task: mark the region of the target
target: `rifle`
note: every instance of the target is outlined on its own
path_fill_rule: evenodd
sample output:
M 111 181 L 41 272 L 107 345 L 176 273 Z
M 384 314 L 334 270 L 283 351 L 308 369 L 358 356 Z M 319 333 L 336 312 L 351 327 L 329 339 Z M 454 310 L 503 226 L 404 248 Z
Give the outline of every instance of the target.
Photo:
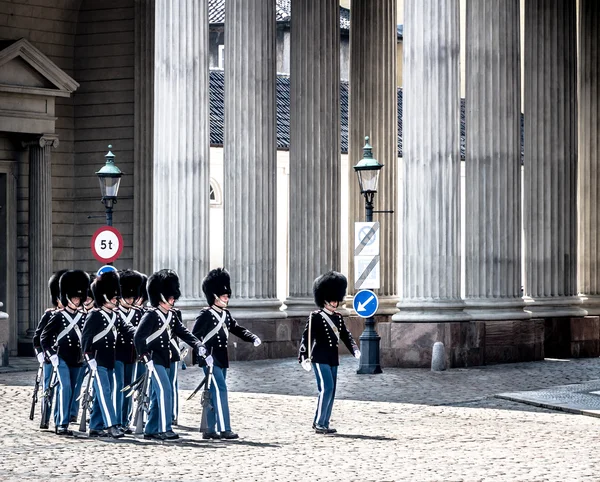
M 32 400 L 29 418 L 30 420 L 34 420 L 35 406 L 38 400 L 38 393 L 41 381 L 42 381 L 44 363 L 42 362 L 39 366 L 36 377 L 35 384 L 32 396 Z
M 93 380 L 97 371 L 89 369 L 88 372 L 88 377 L 86 385 L 84 392 L 80 395 L 82 408 L 82 410 L 79 427 L 79 432 L 86 432 L 87 426 L 87 417 L 88 413 L 91 409 L 93 401 Z
M 144 376 L 143 383 L 139 386 L 137 398 L 135 399 L 137 403 L 134 419 L 135 429 L 135 434 L 143 434 L 144 418 L 144 413 L 148 413 L 150 400 L 149 391 L 150 386 L 149 386 L 151 374 L 147 368 Z
M 57 378 L 58 367 L 53 367 L 52 373 L 48 387 L 44 391 L 42 402 L 42 408 L 40 428 L 45 428 L 44 425 L 47 418 L 49 418 L 47 414 L 51 411 L 54 394 L 54 389 L 58 382 Z
M 209 432 L 208 421 L 207 419 L 209 410 L 214 410 L 212 403 L 212 395 L 210 391 L 211 382 L 213 371 L 213 366 L 211 365 L 208 369 L 208 373 L 205 378 L 205 387 L 202 393 L 201 402 L 202 408 L 202 412 L 200 430 L 201 433 L 205 433 Z

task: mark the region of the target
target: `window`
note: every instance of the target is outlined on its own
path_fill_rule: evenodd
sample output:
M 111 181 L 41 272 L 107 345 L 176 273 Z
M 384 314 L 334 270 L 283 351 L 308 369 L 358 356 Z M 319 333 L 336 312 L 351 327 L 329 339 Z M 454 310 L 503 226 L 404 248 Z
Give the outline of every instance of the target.
M 215 180 L 211 178 L 210 181 L 209 195 L 210 205 L 218 205 L 222 204 L 222 200 L 220 188 L 218 184 Z
M 225 53 L 224 49 L 224 45 L 219 45 L 218 48 L 218 68 L 223 69 L 224 69 L 224 57 Z

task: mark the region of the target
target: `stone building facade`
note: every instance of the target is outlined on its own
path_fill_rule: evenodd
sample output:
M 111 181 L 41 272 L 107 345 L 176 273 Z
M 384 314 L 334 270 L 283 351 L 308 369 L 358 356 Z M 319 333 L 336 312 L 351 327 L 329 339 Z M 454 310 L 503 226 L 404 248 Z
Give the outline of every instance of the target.
M 312 303 L 311 280 L 327 269 L 342 269 L 353 280 L 352 256 L 341 252 L 353 235 L 349 227 L 363 216 L 363 204 L 351 167 L 360 160 L 365 133 L 370 135 L 383 170 L 375 209 L 395 209 L 395 215 L 381 215 L 382 269 L 378 323 L 383 366 L 427 366 L 434 341 L 444 341 L 450 367 L 558 356 L 597 356 L 600 352 L 600 316 L 597 236 L 598 42 L 597 22 L 600 8 L 595 0 L 527 0 L 522 30 L 519 0 L 466 0 L 465 120 L 468 134 L 461 187 L 460 124 L 460 2 L 456 0 L 403 0 L 403 111 L 402 160 L 398 159 L 397 96 L 397 4 L 395 0 L 352 0 L 351 5 L 349 65 L 350 103 L 348 160 L 343 173 L 340 150 L 340 8 L 338 0 L 294 0 L 290 28 L 290 126 L 288 224 L 280 226 L 273 208 L 278 202 L 276 124 L 277 2 L 273 0 L 227 0 L 223 34 L 226 64 L 223 160 L 223 231 L 213 237 L 210 221 L 209 1 L 191 0 L 32 0 L 26 3 L 4 0 L 0 1 L 0 217 L 0 355 L 28 353 L 32 331 L 48 301 L 46 283 L 51 271 L 68 266 L 92 271 L 98 267 L 88 244 L 103 212 L 95 174 L 110 143 L 124 174 L 114 221 L 126 243 L 117 267 L 132 267 L 148 273 L 163 266 L 177 270 L 181 278 L 183 316 L 190 322 L 204 302 L 200 282 L 210 265 L 211 243 L 224 241 L 223 262 L 233 275 L 232 311 L 266 342 L 248 353 L 242 343 L 232 349 L 236 358 L 292 356 Z M 284 300 L 277 296 L 276 272 L 280 263 L 286 263 L 288 291 Z M 525 115 L 523 172 L 521 177 L 521 104 Z M 277 256 L 277 237 L 287 238 L 286 259 Z M 361 319 L 349 316 L 356 336 L 362 329 Z M 526 89 L 521 99 L 521 65 Z

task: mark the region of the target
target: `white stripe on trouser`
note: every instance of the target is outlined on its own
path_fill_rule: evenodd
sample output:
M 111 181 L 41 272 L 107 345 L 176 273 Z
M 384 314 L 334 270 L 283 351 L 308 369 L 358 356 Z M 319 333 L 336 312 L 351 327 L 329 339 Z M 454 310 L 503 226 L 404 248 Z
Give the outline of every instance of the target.
M 101 378 L 97 372 L 95 379 L 98 385 L 99 390 L 98 396 L 103 409 L 103 411 L 106 417 L 106 422 L 107 428 L 114 425 L 110 417 L 110 412 L 107 405 L 105 398 L 104 391 L 102 385 Z
M 173 366 L 174 372 L 172 384 L 173 411 L 173 418 L 174 420 L 178 418 L 178 394 L 176 386 L 177 385 L 178 369 L 179 362 L 175 362 Z
M 164 390 L 157 372 L 153 369 L 152 373 L 155 377 L 160 394 L 160 403 L 159 401 L 160 409 L 160 421 L 162 430 L 159 431 L 163 433 L 166 432 L 166 418 L 165 405 Z
M 315 367 L 319 376 L 320 382 L 320 388 L 318 400 L 318 405 L 316 422 L 314 423 L 319 423 L 321 417 L 324 394 L 325 387 L 324 386 L 324 380 L 321 371 L 320 364 L 314 363 Z
M 57 399 L 59 410 L 59 419 L 55 421 L 55 424 L 61 424 L 64 419 L 64 408 L 63 401 L 64 387 L 60 373 L 58 365 L 56 368 L 57 379 L 58 377 L 59 389 L 57 395 L 58 401 Z
M 112 400 L 114 409 L 118 419 L 117 408 L 117 385 L 116 368 L 116 364 L 113 370 L 113 386 L 114 388 L 112 394 Z
M 212 377 L 212 382 L 215 389 L 217 401 L 217 407 L 219 416 L 218 417 L 218 423 L 219 423 L 221 427 L 219 431 L 224 431 L 226 430 L 224 422 L 224 419 L 222 406 L 219 388 L 215 378 L 213 374 Z

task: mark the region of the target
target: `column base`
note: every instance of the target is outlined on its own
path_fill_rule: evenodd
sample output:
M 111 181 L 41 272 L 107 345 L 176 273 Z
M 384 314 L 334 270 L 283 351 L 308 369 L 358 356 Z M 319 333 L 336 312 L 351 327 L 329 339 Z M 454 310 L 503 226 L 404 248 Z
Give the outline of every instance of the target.
M 199 314 L 201 310 L 207 307 L 207 303 L 205 298 L 180 298 L 175 304 L 175 309 L 181 310 L 184 325 L 191 330 L 193 326 L 193 322 Z
M 538 298 L 524 297 L 526 305 L 525 309 L 530 312 L 534 318 L 574 317 L 580 317 L 585 316 L 589 313 L 582 307 L 582 299 L 577 296 L 570 296 L 566 297 L 542 297 Z
M 473 320 L 489 321 L 498 320 L 506 320 L 531 319 L 531 312 L 525 311 L 525 301 L 521 298 L 467 298 L 465 301 L 465 312 L 469 314 Z
M 464 311 L 465 305 L 463 301 L 459 299 L 455 300 L 408 299 L 402 300 L 396 305 L 400 311 L 393 315 L 392 321 L 397 322 L 407 322 L 412 323 L 425 322 L 423 323 L 436 322 L 469 321 L 472 317 Z
M 305 316 L 307 317 L 310 313 L 318 309 L 317 305 L 316 307 L 313 297 L 289 297 L 284 301 L 285 307 L 285 311 L 288 317 Z
M 600 315 L 600 295 L 580 295 L 579 297 L 582 301 L 581 308 L 586 310 L 588 315 L 592 316 L 596 316 Z
M 282 310 L 282 303 L 277 299 L 241 299 L 237 298 L 231 300 L 229 304 L 229 308 L 234 318 L 239 319 L 253 320 L 256 319 L 279 319 L 287 317 L 286 312 Z
M 379 303 L 379 307 L 377 313 L 379 315 L 395 315 L 398 311 L 397 306 L 400 301 L 399 296 L 391 296 L 387 295 L 389 296 L 384 296 L 378 297 Z

